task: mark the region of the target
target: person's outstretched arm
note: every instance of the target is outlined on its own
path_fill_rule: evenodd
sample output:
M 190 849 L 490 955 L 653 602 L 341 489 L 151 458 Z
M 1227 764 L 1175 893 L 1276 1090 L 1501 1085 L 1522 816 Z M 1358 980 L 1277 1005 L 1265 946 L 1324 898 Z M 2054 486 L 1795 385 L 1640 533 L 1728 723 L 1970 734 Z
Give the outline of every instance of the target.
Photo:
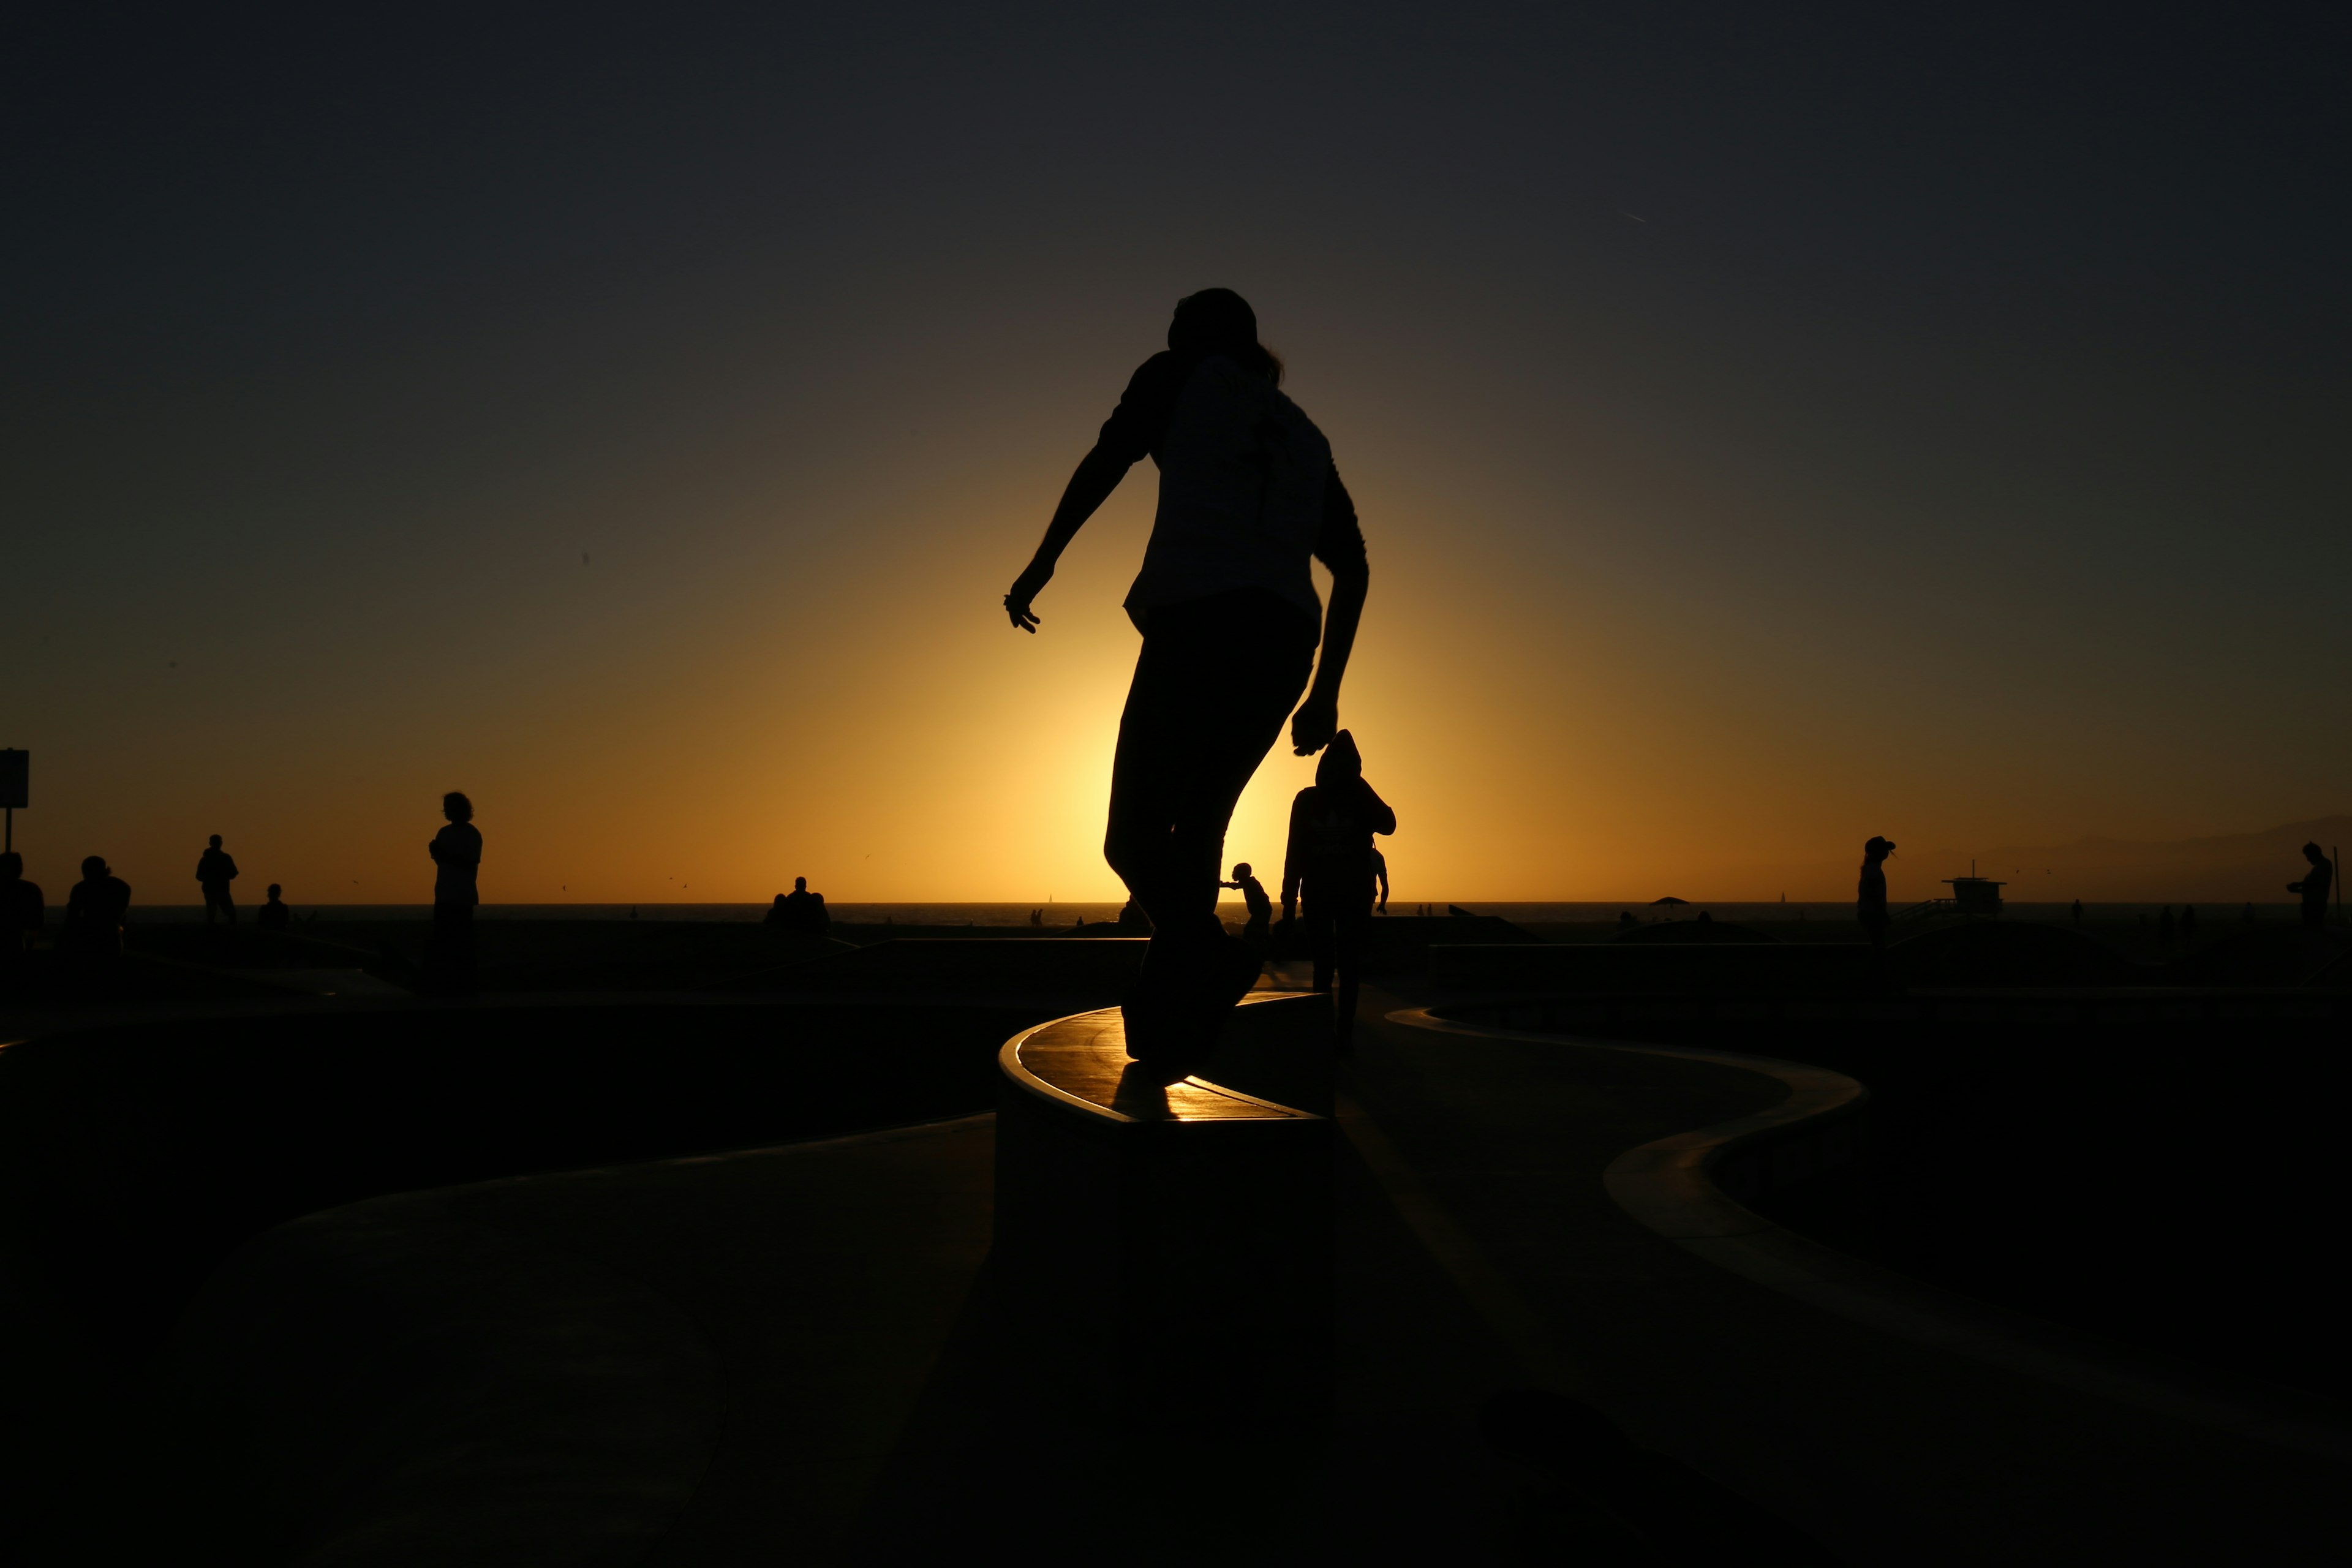
M 1323 525 L 1313 553 L 1331 571 L 1333 581 L 1317 669 L 1307 698 L 1293 716 L 1292 737 L 1295 755 L 1311 755 L 1328 744 L 1339 730 L 1338 698 L 1368 594 L 1369 566 L 1361 532 L 1351 500 L 1334 466 L 1328 477 Z
M 1098 442 L 1078 464 L 1034 554 L 1004 597 L 1004 606 L 1013 627 L 1034 634 L 1040 621 L 1031 609 L 1031 603 L 1050 579 L 1060 556 L 1075 535 L 1123 479 L 1133 459 L 1123 459 Z
M 1013 627 L 1034 634 L 1039 619 L 1031 609 L 1031 603 L 1050 579 L 1062 552 L 1137 461 L 1157 447 L 1192 365 L 1165 352 L 1148 360 L 1136 371 L 1113 413 L 1101 428 L 1095 446 L 1077 465 L 1033 559 L 1004 597 L 1004 607 Z
M 1283 918 L 1286 921 L 1294 919 L 1303 868 L 1303 837 L 1300 822 L 1300 814 L 1308 792 L 1303 790 L 1294 798 L 1286 839 L 1281 898 Z

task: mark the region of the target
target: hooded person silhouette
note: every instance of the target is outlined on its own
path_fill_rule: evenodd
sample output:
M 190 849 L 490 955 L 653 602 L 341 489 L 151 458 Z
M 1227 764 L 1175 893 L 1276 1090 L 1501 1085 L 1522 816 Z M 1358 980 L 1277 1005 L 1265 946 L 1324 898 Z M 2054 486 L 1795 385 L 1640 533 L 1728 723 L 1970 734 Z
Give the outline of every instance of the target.
M 1303 920 L 1314 960 L 1314 986 L 1319 992 L 1338 988 L 1334 1015 L 1334 1044 L 1342 1056 L 1350 1054 L 1363 947 L 1376 890 L 1372 836 L 1396 832 L 1396 815 L 1363 777 L 1360 754 L 1350 731 L 1338 732 L 1318 764 L 1317 782 L 1294 796 L 1283 880 L 1284 918 L 1289 920 L 1303 903 Z
M 1124 606 L 1144 639 L 1125 705 L 1113 765 L 1104 854 L 1153 930 L 1143 969 L 1122 1006 L 1129 1052 L 1180 1076 L 1212 1050 L 1222 1017 L 1255 981 L 1260 964 L 1246 944 L 1225 934 L 1215 913 L 1225 830 L 1237 798 L 1290 714 L 1294 751 L 1304 757 L 1323 749 L 1338 730 L 1338 698 L 1369 584 L 1361 530 L 1322 432 L 1279 389 L 1283 364 L 1258 342 L 1255 311 L 1232 289 L 1210 289 L 1180 300 L 1168 331 L 1169 349 L 1139 367 L 1093 447 L 1076 468 L 1035 554 L 1003 600 L 1013 627 L 1034 634 L 1040 621 L 1031 607 L 1066 547 L 1135 463 L 1149 454 L 1160 471 L 1154 530 Z M 1328 617 L 1315 590 L 1309 558 L 1322 561 L 1334 577 Z M 1313 687 L 1291 713 L 1313 666 Z

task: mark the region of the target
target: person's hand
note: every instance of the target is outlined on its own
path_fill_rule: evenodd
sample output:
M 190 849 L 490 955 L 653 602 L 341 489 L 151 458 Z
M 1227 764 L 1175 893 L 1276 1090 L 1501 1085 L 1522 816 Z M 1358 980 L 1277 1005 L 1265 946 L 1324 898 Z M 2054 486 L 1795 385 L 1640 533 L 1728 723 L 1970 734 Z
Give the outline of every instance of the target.
M 1320 751 L 1331 742 L 1339 728 L 1336 699 L 1311 693 L 1293 716 L 1292 728 L 1293 754 L 1304 757 Z
M 1051 567 L 1041 567 L 1034 561 L 1016 579 L 1003 601 L 1013 627 L 1034 635 L 1041 619 L 1032 611 L 1031 603 L 1051 578 Z

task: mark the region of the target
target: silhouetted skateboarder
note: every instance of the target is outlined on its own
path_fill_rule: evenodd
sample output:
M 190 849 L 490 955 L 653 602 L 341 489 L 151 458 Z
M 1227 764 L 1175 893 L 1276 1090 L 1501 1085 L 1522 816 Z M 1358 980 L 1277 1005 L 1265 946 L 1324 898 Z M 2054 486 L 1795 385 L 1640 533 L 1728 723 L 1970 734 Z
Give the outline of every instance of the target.
M 467 795 L 452 791 L 444 796 L 443 812 L 447 823 L 428 844 L 428 852 L 436 866 L 433 909 L 434 952 L 430 972 L 436 990 L 471 990 L 477 979 L 473 919 L 478 900 L 478 872 L 483 851 L 483 835 L 472 825 L 473 808 Z
M 1139 366 L 1090 453 L 1077 466 L 1036 552 L 1003 600 L 1013 626 L 1034 633 L 1039 620 L 1031 608 L 1066 545 L 1136 462 L 1149 454 L 1161 471 L 1158 513 L 1144 561 L 1124 605 L 1144 639 L 1120 722 L 1104 852 L 1154 929 L 1142 973 L 1124 1005 L 1129 1052 L 1182 1071 L 1212 1048 L 1223 1013 L 1255 983 L 1260 962 L 1245 944 L 1225 935 L 1214 914 L 1224 832 L 1238 795 L 1277 735 L 1323 646 L 1311 690 L 1291 719 L 1296 753 L 1320 752 L 1338 729 L 1338 698 L 1369 583 L 1361 532 L 1323 435 L 1278 389 L 1282 364 L 1257 342 L 1255 312 L 1231 289 L 1208 289 L 1180 301 L 1168 332 L 1169 349 Z M 1328 621 L 1312 584 L 1309 556 L 1325 563 L 1335 579 Z
M 1268 947 L 1272 908 L 1271 900 L 1261 880 L 1255 876 L 1251 864 L 1236 863 L 1232 869 L 1233 880 L 1223 883 L 1222 887 L 1241 891 L 1247 913 L 1242 939 L 1262 959 Z
M 1857 918 L 1874 952 L 1883 957 L 1887 942 L 1891 921 L 1887 887 L 1883 863 L 1897 846 L 1883 837 L 1874 837 L 1867 841 L 1858 880 Z
M 233 927 L 237 921 L 229 885 L 238 874 L 234 859 L 224 851 L 222 836 L 216 834 L 210 837 L 208 847 L 200 856 L 195 876 L 204 892 L 205 922 L 208 926 L 214 923 L 216 913 Z
M 2287 885 L 2286 890 L 2302 895 L 2302 924 L 2315 928 L 2325 925 L 2334 868 L 2319 845 L 2311 841 L 2303 847 L 2303 853 L 2311 868 L 2302 880 Z
M 1396 832 L 1395 814 L 1362 777 L 1360 756 L 1349 731 L 1340 731 L 1317 766 L 1317 783 L 1296 795 L 1290 816 L 1282 897 L 1286 921 L 1300 908 L 1314 958 L 1314 989 L 1328 992 L 1338 981 L 1333 1042 L 1341 1056 L 1350 1054 L 1364 936 L 1373 901 L 1372 836 Z

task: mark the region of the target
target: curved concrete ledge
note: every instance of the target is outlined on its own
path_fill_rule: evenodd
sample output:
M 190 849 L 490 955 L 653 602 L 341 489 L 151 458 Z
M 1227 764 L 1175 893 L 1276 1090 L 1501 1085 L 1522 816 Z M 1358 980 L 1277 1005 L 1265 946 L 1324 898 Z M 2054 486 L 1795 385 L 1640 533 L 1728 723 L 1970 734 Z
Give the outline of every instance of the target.
M 2136 1352 L 2094 1335 L 1957 1294 L 1852 1257 L 1779 1226 L 1739 1203 L 1726 1187 L 1753 1193 L 1852 1160 L 1868 1091 L 1855 1079 L 1807 1065 L 1725 1051 L 1612 1041 L 1467 1023 L 1419 1007 L 1389 1014 L 1390 1022 L 1442 1033 L 1700 1061 L 1772 1078 L 1789 1086 L 1789 1098 L 1766 1111 L 1646 1143 L 1616 1157 L 1602 1180 L 1619 1207 L 1655 1234 L 1717 1267 L 1879 1332 L 2179 1420 L 2339 1462 L 2352 1462 L 2352 1415 L 2329 1399 Z
M 1332 1248 L 1331 1120 L 1193 1076 L 1171 1084 L 1129 1059 L 1118 1008 L 1075 1015 L 1022 1031 L 1000 1050 L 995 1245 L 1018 1341 L 1010 1352 L 1049 1398 L 1083 1412 L 1081 1425 L 1129 1440 L 1296 1441 L 1311 1436 L 1328 1417 L 1331 1384 Z M 1235 1010 L 1210 1070 L 1227 1063 L 1307 1085 L 1299 1065 L 1328 1073 L 1328 998 L 1313 995 L 1255 998 Z

